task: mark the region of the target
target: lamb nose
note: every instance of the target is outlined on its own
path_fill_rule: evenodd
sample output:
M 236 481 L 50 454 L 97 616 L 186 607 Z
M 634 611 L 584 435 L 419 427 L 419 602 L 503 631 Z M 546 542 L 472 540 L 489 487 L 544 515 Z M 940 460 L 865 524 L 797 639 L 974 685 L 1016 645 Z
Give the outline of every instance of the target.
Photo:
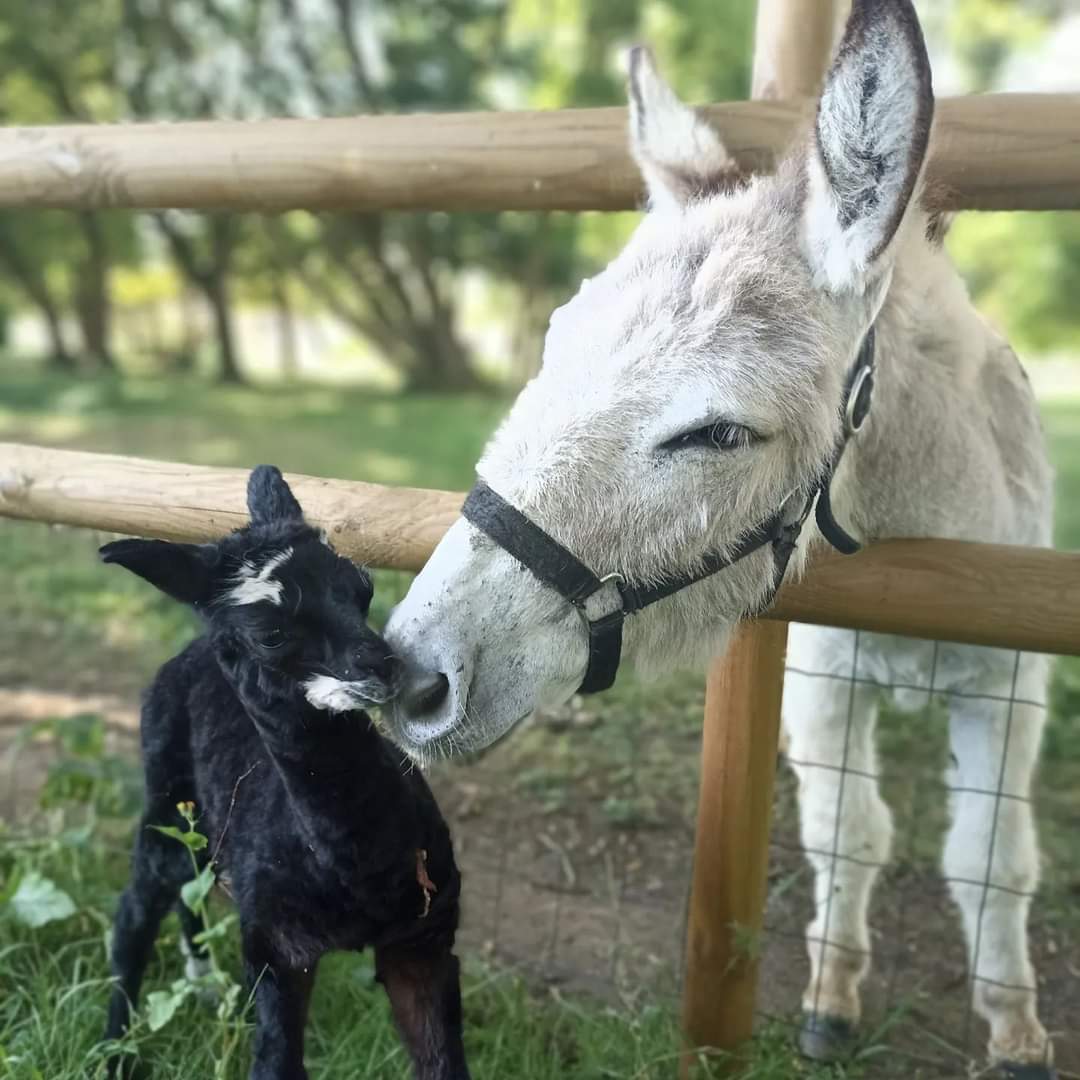
M 405 712 L 414 717 L 420 717 L 433 712 L 445 701 L 449 690 L 449 681 L 445 674 L 438 672 L 425 672 L 408 682 L 403 690 L 400 700 Z

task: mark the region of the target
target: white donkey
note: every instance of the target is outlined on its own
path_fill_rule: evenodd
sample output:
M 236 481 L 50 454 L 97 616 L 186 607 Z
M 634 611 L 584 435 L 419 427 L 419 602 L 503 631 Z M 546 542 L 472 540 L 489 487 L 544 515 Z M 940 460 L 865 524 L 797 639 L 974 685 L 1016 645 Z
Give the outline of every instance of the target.
M 641 592 L 681 575 L 680 586 L 732 555 L 738 560 L 625 620 L 625 650 L 644 668 L 672 669 L 721 651 L 734 624 L 768 600 L 784 558 L 761 524 L 791 526 L 821 488 L 843 440 L 845 381 L 871 327 L 877 332 L 874 408 L 837 465 L 832 485 L 834 515 L 863 538 L 926 536 L 1032 545 L 1050 543 L 1051 477 L 1032 393 L 1012 350 L 976 314 L 919 201 L 933 101 L 926 50 L 910 0 L 856 0 L 809 137 L 775 175 L 736 185 L 721 137 L 675 96 L 640 49 L 631 63 L 631 137 L 652 204 L 625 250 L 552 318 L 541 372 L 522 393 L 478 465 L 489 503 L 452 527 L 390 621 L 386 634 L 412 670 L 390 721 L 400 742 L 419 758 L 487 745 L 535 709 L 564 701 L 593 676 L 597 628 L 611 590 L 559 582 L 568 565 Z M 805 995 L 804 1050 L 818 1057 L 834 1053 L 860 1019 L 859 986 L 869 966 L 868 900 L 879 865 L 888 859 L 892 825 L 874 779 L 876 691 L 848 676 L 964 691 L 950 698 L 952 821 L 943 864 L 967 934 L 975 1007 L 989 1024 L 989 1055 L 1006 1076 L 1052 1078 L 1051 1046 L 1038 1017 L 1025 925 L 1039 859 L 1028 795 L 1045 710 L 993 699 L 1044 700 L 1047 667 L 1043 658 L 793 625 L 788 657 L 792 667 L 846 678 L 787 677 L 784 720 L 799 778 L 803 841 L 816 873 L 817 915 L 807 932 L 813 974 Z M 796 573 L 820 535 L 808 524 L 793 553 Z

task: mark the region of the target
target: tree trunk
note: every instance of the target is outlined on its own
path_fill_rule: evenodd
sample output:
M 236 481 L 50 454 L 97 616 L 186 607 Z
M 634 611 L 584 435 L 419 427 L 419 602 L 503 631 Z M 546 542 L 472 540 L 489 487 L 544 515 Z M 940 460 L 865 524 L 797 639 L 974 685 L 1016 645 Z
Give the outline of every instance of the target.
M 443 320 L 436 323 L 429 323 L 417 329 L 408 342 L 414 355 L 413 361 L 407 368 L 412 372 L 408 379 L 409 390 L 444 393 L 485 390 L 486 385 L 471 365 L 469 352 L 448 323 Z
M 215 274 L 205 278 L 200 284 L 209 305 L 218 346 L 219 376 L 223 382 L 240 383 L 244 381 L 239 364 L 235 343 L 234 327 L 228 292 L 227 282 L 223 274 Z
M 182 287 L 179 299 L 179 305 L 181 316 L 180 341 L 178 357 L 183 369 L 190 372 L 196 370 L 198 352 L 205 339 L 205 330 L 204 311 L 199 303 L 197 294 L 190 284 L 185 283 Z
M 189 282 L 203 294 L 210 309 L 212 323 L 218 346 L 219 376 L 224 382 L 243 382 L 236 345 L 228 286 L 228 275 L 233 243 L 234 219 L 227 215 L 211 215 L 205 219 L 212 251 L 210 258 L 201 260 L 191 239 L 162 212 L 154 215 L 155 222 L 167 241 L 178 265 Z
M 76 300 L 76 312 L 86 357 L 95 365 L 111 368 L 116 366 L 109 347 L 109 337 L 110 323 L 108 309 L 108 301 L 104 290 L 96 283 L 80 283 Z
M 87 248 L 87 258 L 81 270 L 76 288 L 76 309 L 86 355 L 99 365 L 112 368 L 116 365 L 111 350 L 111 311 L 108 287 L 109 257 L 107 241 L 99 219 L 93 212 L 81 212 L 78 217 Z
M 272 287 L 278 326 L 280 369 L 282 377 L 285 381 L 295 381 L 299 372 L 299 355 L 296 324 L 289 294 L 289 281 L 283 273 L 275 272 L 272 278 Z
M 76 361 L 67 348 L 64 337 L 61 315 L 43 275 L 38 272 L 20 250 L 16 241 L 0 230 L 0 266 L 7 270 L 32 305 L 36 308 L 44 323 L 51 347 L 50 359 L 56 366 L 73 371 L 77 368 Z
M 76 371 L 78 366 L 74 358 L 67 348 L 64 338 L 62 323 L 59 313 L 48 294 L 44 293 L 34 301 L 44 321 L 51 345 L 51 360 L 55 366 L 70 371 Z

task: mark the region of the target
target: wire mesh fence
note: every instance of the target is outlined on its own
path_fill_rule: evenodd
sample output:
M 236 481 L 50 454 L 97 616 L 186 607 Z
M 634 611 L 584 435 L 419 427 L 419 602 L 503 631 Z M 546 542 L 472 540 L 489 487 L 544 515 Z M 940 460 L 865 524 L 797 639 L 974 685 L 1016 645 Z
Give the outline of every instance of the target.
M 992 669 L 1003 673 L 1003 692 L 985 688 L 985 670 L 964 681 L 955 649 L 924 642 L 923 678 L 883 679 L 859 659 L 871 639 L 852 632 L 846 666 L 833 656 L 827 672 L 790 664 L 787 673 L 788 746 L 778 785 L 770 863 L 770 889 L 763 940 L 745 943 L 762 956 L 759 1014 L 762 1027 L 796 1041 L 806 1012 L 851 1020 L 857 995 L 861 1012 L 856 1046 L 863 1076 L 974 1076 L 987 1064 L 987 1013 L 996 1018 L 996 1051 L 1019 1026 L 1035 1041 L 1034 1009 L 1054 1041 L 1061 1076 L 1080 1074 L 1080 803 L 1075 792 L 1077 725 L 1067 697 L 1049 709 L 1045 692 L 1034 694 L 1022 654 L 994 654 Z M 532 729 L 475 762 L 437 769 L 435 781 L 456 822 L 467 887 L 464 943 L 540 983 L 640 1003 L 675 999 L 681 983 L 691 856 L 698 743 L 689 726 L 700 721 L 700 687 L 680 688 L 685 723 L 635 712 L 632 700 L 589 714 L 583 702 L 535 722 Z M 798 684 L 829 684 L 843 706 L 830 728 L 833 748 L 799 754 L 815 732 L 792 739 L 790 713 L 817 699 Z M 1047 760 L 1028 793 L 1023 778 L 1048 715 Z M 799 786 L 817 790 L 808 809 L 819 824 L 799 835 Z M 888 808 L 883 837 L 866 836 L 879 788 Z M 1026 823 L 1029 808 L 1037 819 L 1043 854 L 1042 884 L 1035 888 L 1039 856 Z M 825 953 L 825 978 L 811 980 L 810 955 Z M 487 798 L 499 811 L 478 813 L 469 798 Z M 591 775 L 598 742 L 608 765 Z M 615 777 L 617 796 L 596 789 Z M 1023 924 L 1030 903 L 1030 958 Z M 559 772 L 560 752 L 578 767 Z M 1035 682 L 1044 661 L 1034 658 Z

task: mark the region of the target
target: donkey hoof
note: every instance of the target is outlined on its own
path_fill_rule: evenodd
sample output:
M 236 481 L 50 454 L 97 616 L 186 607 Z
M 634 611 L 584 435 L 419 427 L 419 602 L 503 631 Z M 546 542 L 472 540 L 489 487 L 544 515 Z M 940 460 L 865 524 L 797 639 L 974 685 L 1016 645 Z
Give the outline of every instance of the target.
M 1054 1067 L 1041 1063 L 1027 1064 L 1004 1062 L 1000 1064 L 1000 1075 L 1003 1080 L 1058 1080 L 1058 1073 Z
M 804 1015 L 798 1042 L 799 1049 L 803 1056 L 815 1061 L 826 1063 L 840 1061 L 850 1057 L 857 1040 L 854 1026 L 850 1021 L 837 1017 L 808 1013 Z

